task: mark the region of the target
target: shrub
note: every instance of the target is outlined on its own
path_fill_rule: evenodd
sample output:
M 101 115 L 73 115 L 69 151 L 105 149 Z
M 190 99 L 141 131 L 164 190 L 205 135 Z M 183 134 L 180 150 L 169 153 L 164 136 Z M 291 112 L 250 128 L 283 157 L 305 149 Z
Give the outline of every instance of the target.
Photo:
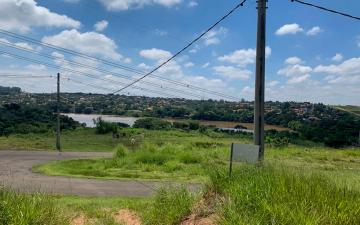
M 200 127 L 200 123 L 196 121 L 189 121 L 189 129 L 192 130 L 198 130 Z
M 246 129 L 248 128 L 240 124 L 237 125 L 233 128 L 238 129 Z
M 154 130 L 163 129 L 170 129 L 171 127 L 171 123 L 167 121 L 156 118 L 141 118 L 143 119 L 139 119 L 134 123 L 133 127 L 136 128 L 142 128 Z
M 106 134 L 111 132 L 114 133 L 118 133 L 118 127 L 116 123 L 107 122 L 105 121 L 100 117 L 97 117 L 99 118 L 93 120 L 93 121 L 96 126 L 96 133 L 99 134 Z
M 190 214 L 192 205 L 193 205 L 195 198 L 187 189 L 183 188 L 172 188 L 168 189 L 160 189 L 157 193 L 155 197 L 155 201 L 152 206 L 150 210 L 145 214 L 145 224 L 154 225 L 171 225 L 180 224 L 181 220 L 187 215 Z
M 287 147 L 288 146 L 290 141 L 289 142 L 289 138 L 285 137 L 280 137 L 276 136 L 274 137 L 266 136 L 265 140 L 267 144 L 268 144 L 272 147 L 279 148 Z
M 173 123 L 173 127 L 178 129 L 182 129 L 185 130 L 189 129 L 189 123 L 184 122 L 174 121 Z
M 115 149 L 114 158 L 124 158 L 126 155 L 128 151 L 126 147 L 121 144 L 120 144 L 118 145 L 117 145 Z

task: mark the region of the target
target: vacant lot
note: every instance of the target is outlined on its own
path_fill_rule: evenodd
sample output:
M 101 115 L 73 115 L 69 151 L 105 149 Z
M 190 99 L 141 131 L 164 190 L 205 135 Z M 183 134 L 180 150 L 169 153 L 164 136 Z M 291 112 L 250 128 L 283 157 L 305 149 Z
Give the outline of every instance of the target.
M 35 170 L 51 175 L 71 176 L 104 179 L 166 180 L 173 180 L 185 182 L 201 182 L 206 186 L 201 193 L 191 193 L 182 188 L 158 190 L 157 195 L 151 198 L 92 198 L 33 195 L 18 195 L 12 192 L 3 196 L 10 198 L 30 198 L 29 203 L 33 204 L 32 198 L 38 199 L 40 207 L 32 208 L 34 214 L 45 211 L 49 217 L 58 220 L 60 216 L 65 221 L 84 221 L 88 224 L 120 224 L 119 215 L 126 215 L 130 218 L 140 220 L 144 224 L 184 224 L 196 221 L 205 221 L 214 224 L 360 224 L 360 148 L 334 149 L 310 143 L 303 145 L 292 145 L 276 148 L 267 146 L 266 161 L 261 165 L 253 165 L 235 164 L 233 175 L 229 177 L 228 172 L 229 144 L 234 141 L 247 143 L 252 141 L 248 136 L 223 134 L 214 132 L 204 133 L 177 130 L 161 131 L 153 131 L 138 129 L 123 129 L 124 136 L 114 140 L 110 135 L 95 135 L 93 130 L 86 129 L 63 134 L 65 149 L 74 150 L 78 147 L 82 150 L 100 150 L 98 149 L 87 149 L 94 143 L 104 151 L 113 151 L 113 157 L 108 159 L 91 159 L 60 161 L 38 166 Z M 11 136 L 8 140 L 21 140 L 24 147 L 32 140 L 27 136 Z M 46 138 L 32 136 L 45 146 L 52 148 L 45 140 L 53 140 L 50 134 Z M 52 214 L 52 210 L 59 210 L 60 214 Z M 42 210 L 42 199 L 47 202 Z M 21 210 L 28 210 L 25 205 Z M 132 144 L 131 139 L 136 140 Z

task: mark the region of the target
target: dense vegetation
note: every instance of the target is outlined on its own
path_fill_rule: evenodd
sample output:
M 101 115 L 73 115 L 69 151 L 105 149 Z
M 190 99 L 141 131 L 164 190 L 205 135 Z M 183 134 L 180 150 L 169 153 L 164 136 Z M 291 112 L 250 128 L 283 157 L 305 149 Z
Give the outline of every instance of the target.
M 11 103 L 0 106 L 0 135 L 18 134 L 37 133 L 44 133 L 52 131 L 55 129 L 56 121 L 56 117 L 53 112 L 49 109 L 45 107 L 34 106 L 28 105 L 22 105 Z M 61 116 L 61 129 L 75 129 L 79 124 L 72 119 L 65 116 Z

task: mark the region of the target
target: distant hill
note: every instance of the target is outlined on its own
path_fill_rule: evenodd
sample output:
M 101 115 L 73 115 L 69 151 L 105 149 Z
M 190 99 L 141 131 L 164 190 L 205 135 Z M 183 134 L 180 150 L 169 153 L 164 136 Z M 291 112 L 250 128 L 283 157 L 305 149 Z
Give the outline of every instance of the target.
M 346 105 L 344 106 L 333 106 L 337 109 L 341 110 L 354 114 L 358 116 L 360 116 L 360 106 Z

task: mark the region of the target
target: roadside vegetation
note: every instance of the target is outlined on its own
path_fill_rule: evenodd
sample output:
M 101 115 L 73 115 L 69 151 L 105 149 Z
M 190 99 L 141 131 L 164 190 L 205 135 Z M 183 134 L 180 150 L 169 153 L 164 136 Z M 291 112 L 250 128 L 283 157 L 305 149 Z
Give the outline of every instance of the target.
M 41 194 L 25 194 L 19 193 L 0 187 L 0 224 L 5 225 L 49 225 L 69 225 L 70 221 L 63 209 L 56 204 L 52 197 Z

